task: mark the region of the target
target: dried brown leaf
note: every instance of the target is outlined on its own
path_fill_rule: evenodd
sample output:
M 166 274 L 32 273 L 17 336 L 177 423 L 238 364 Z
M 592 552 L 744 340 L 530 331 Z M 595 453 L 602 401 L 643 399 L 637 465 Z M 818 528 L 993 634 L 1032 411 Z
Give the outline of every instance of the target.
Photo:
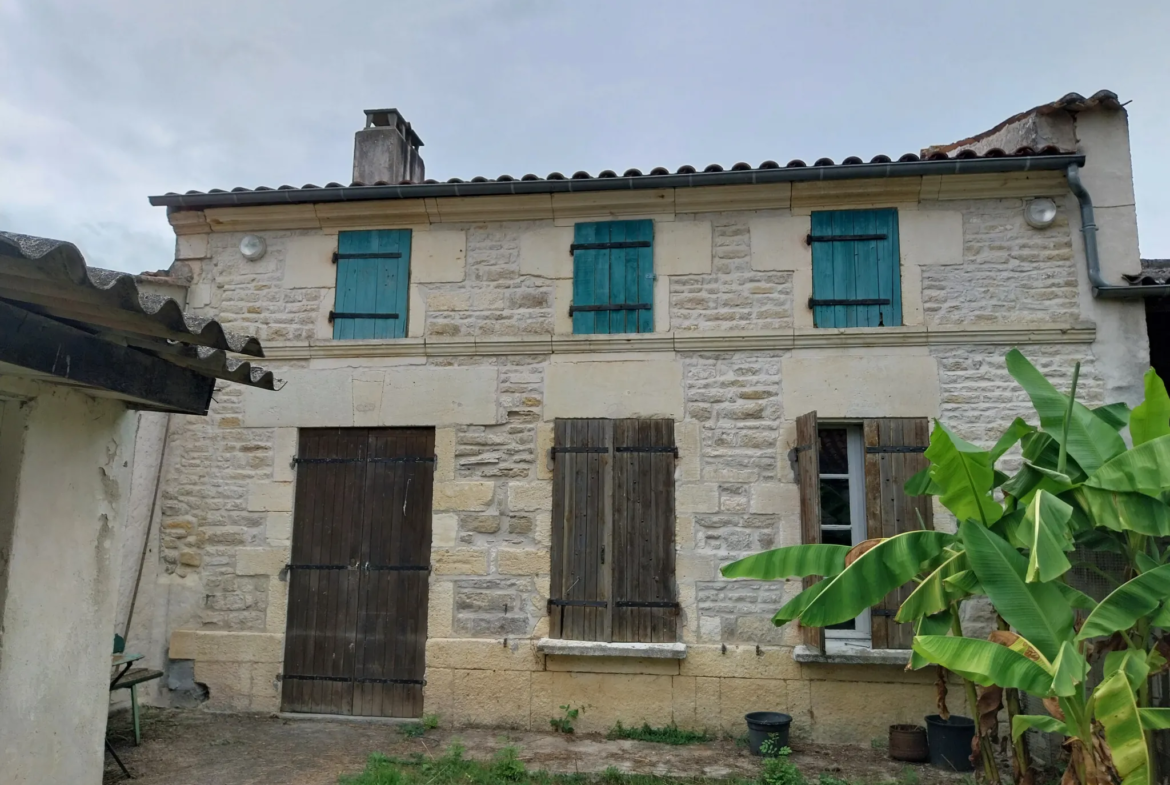
M 847 554 L 845 560 L 845 566 L 847 567 L 871 549 L 882 542 L 884 538 L 874 538 L 862 542 L 850 549 Z

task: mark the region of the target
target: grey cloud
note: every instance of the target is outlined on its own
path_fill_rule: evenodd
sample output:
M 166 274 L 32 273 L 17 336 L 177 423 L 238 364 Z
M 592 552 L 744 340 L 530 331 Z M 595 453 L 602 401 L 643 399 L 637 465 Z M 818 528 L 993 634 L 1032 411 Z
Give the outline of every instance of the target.
M 430 176 L 441 178 L 679 165 L 903 153 L 982 131 L 1009 115 L 1074 90 L 1087 94 L 1106 87 L 1135 102 L 1130 107 L 1142 248 L 1146 256 L 1170 256 L 1170 196 L 1162 185 L 1170 171 L 1161 147 L 1170 118 L 1170 79 L 1161 39 L 1170 17 L 1165 4 L 1133 3 L 1126 8 L 1080 0 L 1030 2 L 1026 16 L 1008 0 L 970 6 L 922 0 L 870 4 L 845 0 L 815 3 L 673 0 L 558 2 L 491 0 L 256 2 L 217 0 L 185 4 L 116 0 L 93 4 L 47 0 L 0 0 L 0 216 L 10 229 L 69 239 L 79 245 L 91 263 L 129 270 L 165 268 L 174 242 L 162 210 L 148 207 L 145 196 L 165 191 L 349 180 L 352 133 L 361 125 L 364 107 L 396 105 L 420 132 Z

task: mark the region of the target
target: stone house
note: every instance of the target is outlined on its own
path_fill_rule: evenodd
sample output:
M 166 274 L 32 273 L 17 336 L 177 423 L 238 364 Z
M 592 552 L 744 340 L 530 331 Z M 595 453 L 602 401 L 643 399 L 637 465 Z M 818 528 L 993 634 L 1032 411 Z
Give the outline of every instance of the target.
M 1080 390 L 1086 401 L 1138 400 L 1148 354 L 1143 304 L 1121 277 L 1139 267 L 1126 113 L 1113 93 L 1039 106 L 962 143 L 903 157 L 619 172 L 425 181 L 420 138 L 396 110 L 371 110 L 355 142 L 354 183 L 157 195 L 177 236 L 173 276 L 187 280 L 190 312 L 215 311 L 227 325 L 259 334 L 284 387 L 276 397 L 233 388 L 217 395 L 212 418 L 173 424 L 162 479 L 152 640 L 161 665 L 190 665 L 214 709 L 442 717 L 445 723 L 545 728 L 563 704 L 583 708 L 579 729 L 603 730 L 616 721 L 739 731 L 745 711 L 779 708 L 796 717 L 795 732 L 817 739 L 866 742 L 895 722 L 918 721 L 934 707 L 933 674 L 904 672 L 909 638 L 883 606 L 824 636 L 771 625 L 770 617 L 799 586 L 722 580 L 719 565 L 762 549 L 805 541 L 853 542 L 919 525 L 954 526 L 945 515 L 901 493 L 901 482 L 920 466 L 931 418 L 941 417 L 985 445 L 1028 403 L 1004 369 L 1004 353 L 1017 346 L 1054 379 L 1068 380 L 1074 360 L 1084 361 Z
M 88 267 L 78 249 L 69 243 L 0 231 L 0 708 L 0 771 L 6 784 L 101 782 L 119 577 L 116 555 L 130 515 L 132 477 L 136 468 L 137 411 L 180 413 L 195 419 L 206 415 L 218 379 L 272 393 L 273 376 L 226 353 L 262 354 L 258 341 L 226 332 L 214 320 L 185 318 L 177 303 L 156 294 L 133 276 Z

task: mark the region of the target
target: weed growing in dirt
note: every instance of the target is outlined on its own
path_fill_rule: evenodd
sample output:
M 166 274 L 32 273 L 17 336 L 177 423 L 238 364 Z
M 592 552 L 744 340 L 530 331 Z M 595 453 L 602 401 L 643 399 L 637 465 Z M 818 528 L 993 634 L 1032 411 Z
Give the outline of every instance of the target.
M 553 774 L 543 771 L 529 771 L 519 757 L 515 746 L 507 746 L 499 750 L 489 763 L 465 759 L 463 746 L 454 742 L 443 755 L 434 758 L 419 754 L 404 758 L 394 758 L 375 753 L 367 759 L 365 770 L 358 775 L 340 777 L 340 785 L 806 785 L 803 780 L 776 776 L 756 782 L 735 779 L 715 780 L 696 778 L 672 778 L 646 774 L 629 774 L 611 766 L 600 774 Z
M 572 708 L 571 703 L 559 706 L 563 714 L 559 717 L 549 718 L 550 726 L 556 731 L 563 734 L 570 734 L 574 733 L 574 724 L 580 713 L 584 707 Z
M 657 728 L 652 727 L 646 722 L 640 727 L 626 727 L 619 721 L 607 732 L 607 739 L 611 740 L 624 739 L 644 741 L 679 746 L 711 741 L 711 737 L 705 732 L 699 732 L 683 730 L 673 724 Z
M 418 738 L 423 736 L 426 731 L 426 727 L 420 723 L 406 723 L 398 726 L 398 730 L 401 735 L 407 738 Z
M 825 772 L 821 772 L 818 778 L 818 785 L 852 785 L 848 780 L 832 776 L 832 775 Z
M 807 781 L 801 772 L 789 759 L 792 750 L 786 746 L 775 751 L 774 757 L 763 747 L 772 741 L 768 739 L 761 746 L 761 750 L 766 755 L 763 768 L 759 779 L 760 785 L 807 785 Z
M 424 714 L 421 719 L 421 725 L 427 730 L 434 730 L 440 727 L 440 715 L 432 713 L 430 714 Z

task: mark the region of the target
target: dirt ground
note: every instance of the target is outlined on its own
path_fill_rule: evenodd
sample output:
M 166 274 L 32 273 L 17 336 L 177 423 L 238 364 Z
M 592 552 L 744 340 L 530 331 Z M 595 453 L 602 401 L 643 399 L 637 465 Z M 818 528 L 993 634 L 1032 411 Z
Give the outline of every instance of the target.
M 628 772 L 719 778 L 735 775 L 752 778 L 758 772 L 760 761 L 730 739 L 678 747 L 638 741 L 609 741 L 598 735 L 575 735 L 483 729 L 433 730 L 420 738 L 406 739 L 393 724 L 337 720 L 285 719 L 276 716 L 219 714 L 190 710 L 146 709 L 144 713 L 142 746 L 133 747 L 128 714 L 111 715 L 108 736 L 119 756 L 140 785 L 335 785 L 339 775 L 358 773 L 372 751 L 394 756 L 416 753 L 437 754 L 456 738 L 465 745 L 469 757 L 487 759 L 503 746 L 514 745 L 527 767 L 555 772 L 599 772 L 611 766 Z M 917 781 L 924 785 L 958 785 L 960 778 L 923 765 L 910 765 L 889 760 L 883 749 L 793 743 L 793 760 L 812 781 L 823 771 L 854 782 Z M 125 781 L 107 753 L 104 783 Z

